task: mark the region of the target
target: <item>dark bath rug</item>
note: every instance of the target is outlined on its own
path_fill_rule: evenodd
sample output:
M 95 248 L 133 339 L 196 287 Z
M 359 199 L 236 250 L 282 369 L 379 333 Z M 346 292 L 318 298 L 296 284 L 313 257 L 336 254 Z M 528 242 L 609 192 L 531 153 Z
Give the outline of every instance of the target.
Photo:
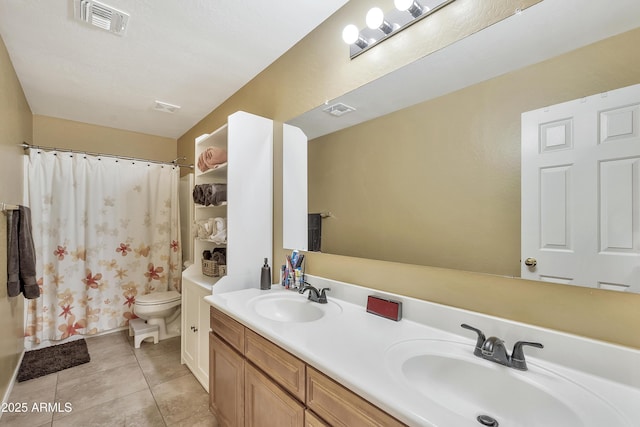
M 85 340 L 81 339 L 66 343 L 29 351 L 25 353 L 16 379 L 20 382 L 46 375 L 89 362 L 90 358 Z

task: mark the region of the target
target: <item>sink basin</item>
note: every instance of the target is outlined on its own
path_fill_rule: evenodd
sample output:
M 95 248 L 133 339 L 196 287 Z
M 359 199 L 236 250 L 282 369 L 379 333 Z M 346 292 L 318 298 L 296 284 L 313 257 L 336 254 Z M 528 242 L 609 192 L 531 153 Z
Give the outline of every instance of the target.
M 326 304 L 320 304 L 308 300 L 306 296 L 301 295 L 293 293 L 282 293 L 265 295 L 257 297 L 249 302 L 249 307 L 255 311 L 260 316 L 272 320 L 282 322 L 310 322 L 318 320 L 328 315 L 341 313 L 341 309 L 339 305 L 331 301 Z
M 529 371 L 520 371 L 473 356 L 473 345 L 449 341 L 431 340 L 412 340 L 399 343 L 387 349 L 385 356 L 386 365 L 393 375 L 416 393 L 458 417 L 459 425 L 482 426 L 477 417 L 490 417 L 484 420 L 496 420 L 500 426 L 560 426 L 567 427 L 632 426 L 611 404 L 565 376 L 528 361 Z

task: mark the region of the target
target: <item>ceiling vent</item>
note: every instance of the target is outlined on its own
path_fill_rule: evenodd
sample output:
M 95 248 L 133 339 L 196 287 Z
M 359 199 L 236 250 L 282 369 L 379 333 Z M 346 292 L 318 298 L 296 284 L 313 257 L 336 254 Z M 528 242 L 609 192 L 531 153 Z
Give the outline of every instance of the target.
M 156 100 L 155 103 L 154 110 L 155 110 L 168 113 L 174 113 L 178 111 L 182 107 L 175 105 Z
M 342 103 L 337 103 L 323 109 L 323 111 L 334 116 L 338 117 L 353 111 L 355 111 L 355 108 L 354 108 Z
M 102 29 L 118 35 L 123 35 L 127 27 L 129 16 L 127 13 L 120 11 L 109 6 L 94 0 L 74 0 L 74 17 L 82 21 Z

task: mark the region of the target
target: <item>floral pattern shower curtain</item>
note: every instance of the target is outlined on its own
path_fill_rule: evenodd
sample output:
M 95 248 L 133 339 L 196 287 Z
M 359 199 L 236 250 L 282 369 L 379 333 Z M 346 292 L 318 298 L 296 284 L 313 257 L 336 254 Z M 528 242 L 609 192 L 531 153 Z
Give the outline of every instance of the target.
M 134 318 L 133 305 L 137 296 L 159 291 L 180 290 L 181 261 L 178 193 L 179 169 L 172 166 L 69 153 L 30 151 L 28 169 L 28 189 L 41 298 L 30 300 L 27 313 L 26 341 L 31 347 L 45 340 L 61 340 L 77 334 L 90 335 L 127 325 L 129 320 Z

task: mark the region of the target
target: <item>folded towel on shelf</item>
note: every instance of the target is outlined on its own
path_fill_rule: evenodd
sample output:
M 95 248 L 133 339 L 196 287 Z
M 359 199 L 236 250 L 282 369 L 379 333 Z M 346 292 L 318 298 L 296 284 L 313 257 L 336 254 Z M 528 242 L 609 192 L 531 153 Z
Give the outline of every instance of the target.
M 32 236 L 31 217 L 31 213 L 29 207 L 19 206 L 19 209 L 7 212 L 7 230 L 8 234 L 7 249 L 7 271 L 8 275 L 7 280 L 7 290 L 8 296 L 14 297 L 22 293 L 26 299 L 34 299 L 40 297 L 40 291 L 37 283 L 36 272 L 36 260 L 35 249 Z
M 202 185 L 195 185 L 192 194 L 194 203 L 203 205 L 204 203 L 204 190 Z
M 214 190 L 212 196 L 209 203 L 217 206 L 227 201 L 227 184 L 211 184 Z
M 214 204 L 213 202 L 216 189 L 213 185 L 209 184 L 203 184 L 203 203 L 206 207 L 207 206 Z
M 212 228 L 214 229 L 209 239 L 217 244 L 222 244 L 226 243 L 226 218 L 217 217 L 219 218 L 214 218 L 214 222 L 215 226 Z
M 226 265 L 226 249 L 224 248 L 215 248 L 213 251 L 212 255 L 212 259 L 216 261 L 218 265 Z
M 198 167 L 202 173 L 210 169 L 212 169 L 221 164 L 227 162 L 227 152 L 225 149 L 217 147 L 209 147 L 198 157 Z
M 213 206 L 218 206 L 227 201 L 227 189 L 226 184 L 200 184 L 195 186 L 194 185 L 193 196 L 194 203 L 206 206 L 215 205 Z

